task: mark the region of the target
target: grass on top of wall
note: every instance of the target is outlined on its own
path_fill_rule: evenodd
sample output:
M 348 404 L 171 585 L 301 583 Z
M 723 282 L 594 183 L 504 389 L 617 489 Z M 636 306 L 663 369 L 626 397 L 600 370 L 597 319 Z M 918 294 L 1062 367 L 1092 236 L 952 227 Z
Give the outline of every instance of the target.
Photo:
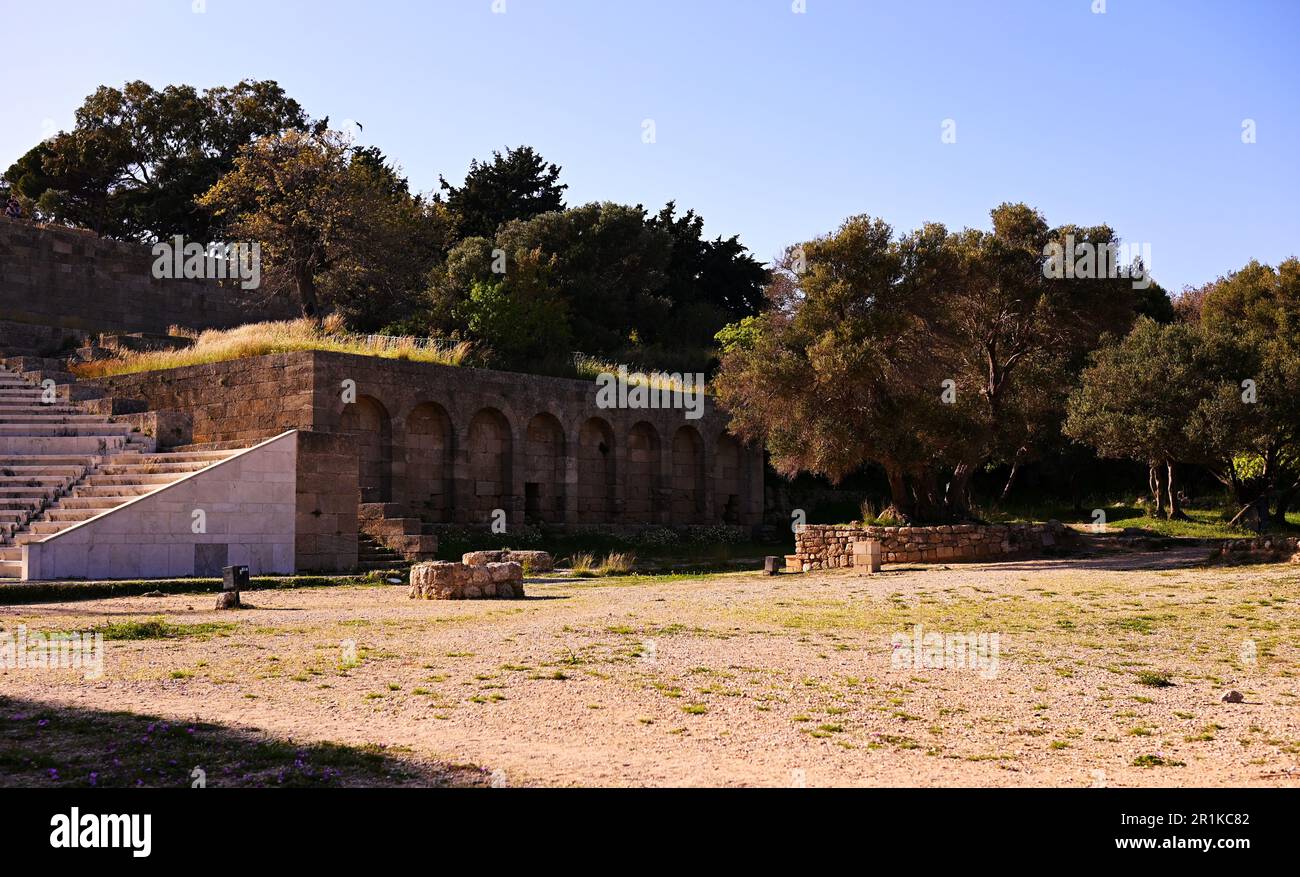
M 1243 527 L 1230 525 L 1229 520 L 1234 510 L 1188 507 L 1184 509 L 1188 520 L 1168 520 L 1163 517 L 1150 516 L 1147 511 L 1134 505 L 1122 503 L 1103 503 L 1095 506 L 1104 512 L 1106 529 L 1111 532 L 1132 528 L 1151 532 L 1166 537 L 1204 539 L 1232 539 L 1257 538 L 1259 534 Z M 1053 518 L 1067 524 L 1092 524 L 1094 520 L 1092 507 L 1081 513 L 1067 506 L 1027 505 L 995 509 L 984 509 L 980 511 L 982 517 L 994 523 L 1022 523 L 1039 522 Z M 1300 512 L 1290 512 L 1286 517 L 1288 528 L 1282 535 L 1293 535 L 1300 530 Z
M 255 323 L 228 330 L 208 330 L 198 333 L 192 346 L 182 350 L 141 352 L 122 351 L 112 357 L 72 366 L 73 372 L 82 378 L 95 378 L 177 368 L 265 355 L 302 351 L 325 351 L 455 366 L 460 365 L 469 354 L 471 344 L 464 342 L 449 346 L 419 346 L 415 339 L 352 335 L 330 332 L 331 322 L 328 318 L 323 326 L 309 318 L 289 321 Z

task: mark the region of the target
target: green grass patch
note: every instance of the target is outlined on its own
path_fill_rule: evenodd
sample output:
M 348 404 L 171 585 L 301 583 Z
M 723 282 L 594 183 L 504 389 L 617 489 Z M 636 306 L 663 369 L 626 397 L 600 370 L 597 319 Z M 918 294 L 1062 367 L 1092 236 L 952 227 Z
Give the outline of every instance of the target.
M 203 637 L 228 634 L 237 628 L 238 624 L 225 622 L 212 622 L 196 624 L 174 624 L 159 617 L 142 620 L 132 620 L 110 623 L 94 628 L 94 632 L 102 634 L 105 640 L 124 641 L 134 640 L 173 639 L 198 636 Z

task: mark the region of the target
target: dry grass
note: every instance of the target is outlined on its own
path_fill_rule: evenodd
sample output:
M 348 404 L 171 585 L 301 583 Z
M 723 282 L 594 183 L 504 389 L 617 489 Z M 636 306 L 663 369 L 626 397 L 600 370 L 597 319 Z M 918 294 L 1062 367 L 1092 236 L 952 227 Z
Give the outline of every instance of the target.
M 610 552 L 597 569 L 599 575 L 620 575 L 630 573 L 635 565 L 636 559 L 635 554 L 628 553 Z
M 581 577 L 600 577 L 629 574 L 633 570 L 636 560 L 635 554 L 629 553 L 611 552 L 602 560 L 598 562 L 592 553 L 577 553 L 570 557 L 570 570 L 573 575 Z
M 625 366 L 629 372 L 627 382 L 628 386 L 646 386 L 655 391 L 668 391 L 678 393 L 695 393 L 702 392 L 706 395 L 712 395 L 712 387 L 708 384 L 692 384 L 689 389 L 684 385 L 682 374 L 644 368 L 639 366 Z M 575 353 L 572 360 L 575 373 L 580 379 L 597 380 L 601 374 L 619 375 L 619 363 L 584 354 Z
M 570 559 L 570 568 L 572 573 L 576 575 L 595 575 L 595 559 L 593 554 L 589 553 L 579 553 L 573 555 Z
M 229 330 L 209 330 L 198 333 L 194 346 L 182 350 L 135 353 L 125 351 L 113 357 L 73 366 L 73 371 L 81 378 L 94 378 L 176 368 L 272 354 L 311 350 L 335 352 L 455 366 L 460 365 L 471 350 L 467 341 L 448 347 L 434 346 L 420 347 L 414 339 L 394 339 L 329 333 L 329 329 L 337 327 L 327 319 L 323 327 L 308 319 L 250 324 Z

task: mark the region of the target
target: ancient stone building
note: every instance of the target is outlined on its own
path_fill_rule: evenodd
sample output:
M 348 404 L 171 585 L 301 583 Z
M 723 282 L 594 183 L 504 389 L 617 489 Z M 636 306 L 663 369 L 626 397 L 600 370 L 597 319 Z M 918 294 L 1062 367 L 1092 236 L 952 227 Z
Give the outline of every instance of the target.
M 503 510 L 510 524 L 530 522 L 554 525 L 731 524 L 754 526 L 761 522 L 762 456 L 726 433 L 727 418 L 706 399 L 700 419 L 687 419 L 685 409 L 601 409 L 593 382 L 322 352 L 298 352 L 89 381 L 110 396 L 144 400 L 152 411 L 165 412 L 173 434 L 159 436 L 166 446 L 219 443 L 254 443 L 293 428 L 336 437 L 357 459 L 356 486 L 339 484 L 338 491 L 354 491 L 363 503 L 399 504 L 412 516 L 439 523 L 487 526 L 496 510 Z
M 232 285 L 153 279 L 147 251 L 68 230 L 50 230 L 0 219 L 0 455 L 0 574 L 109 577 L 208 574 L 226 562 L 251 564 L 254 572 L 353 570 L 357 565 L 360 528 L 412 558 L 430 549 L 429 527 L 539 524 L 557 528 L 761 524 L 763 455 L 727 434 L 727 417 L 711 404 L 639 408 L 601 407 L 597 383 L 327 352 L 300 352 L 80 381 L 64 369 L 67 354 L 98 332 L 164 334 L 172 324 L 200 330 L 287 317 L 280 303 L 267 303 Z M 45 398 L 45 385 L 57 386 L 57 404 Z M 204 529 L 188 526 L 202 514 Z

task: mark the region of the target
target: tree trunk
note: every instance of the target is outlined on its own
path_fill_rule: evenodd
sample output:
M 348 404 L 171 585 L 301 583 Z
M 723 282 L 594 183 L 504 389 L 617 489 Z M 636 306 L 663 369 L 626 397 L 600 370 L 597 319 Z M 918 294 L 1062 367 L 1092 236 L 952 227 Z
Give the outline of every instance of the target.
M 1151 513 L 1152 517 L 1158 516 L 1162 511 L 1164 506 L 1163 495 L 1162 475 L 1160 467 L 1152 462 L 1149 466 L 1149 487 L 1153 502 Z
M 295 284 L 300 306 L 304 317 L 315 318 L 318 311 L 317 293 L 313 274 L 309 266 L 301 266 L 295 272 Z
M 1012 465 L 1006 481 L 1000 495 L 1000 503 L 1006 503 L 1016 480 L 1019 471 L 1021 460 L 1021 456 L 1018 452 L 1013 459 Z
M 1168 520 L 1187 520 L 1188 518 L 1182 508 L 1175 476 L 1176 468 L 1175 462 L 1171 460 L 1166 462 L 1167 478 L 1166 489 L 1168 496 Z
M 915 507 L 910 496 L 904 472 L 898 467 L 892 464 L 885 464 L 884 466 L 891 496 L 891 503 L 895 511 L 910 523 L 915 516 Z
M 961 463 L 955 469 L 944 497 L 947 516 L 954 520 L 966 520 L 970 518 L 970 484 L 975 468 L 973 464 Z
M 943 519 L 945 506 L 934 470 L 929 468 L 919 468 L 908 474 L 913 493 L 916 522 L 926 524 L 937 523 Z
M 1261 486 L 1256 479 L 1244 480 L 1233 478 L 1232 483 L 1233 496 L 1241 509 L 1231 522 L 1258 533 L 1267 530 L 1274 519 L 1270 511 L 1271 492 L 1266 485 Z
M 1279 491 L 1276 503 L 1276 510 L 1273 515 L 1273 521 L 1276 526 L 1283 528 L 1287 526 L 1286 516 L 1295 500 L 1297 494 L 1300 490 L 1300 484 Z

